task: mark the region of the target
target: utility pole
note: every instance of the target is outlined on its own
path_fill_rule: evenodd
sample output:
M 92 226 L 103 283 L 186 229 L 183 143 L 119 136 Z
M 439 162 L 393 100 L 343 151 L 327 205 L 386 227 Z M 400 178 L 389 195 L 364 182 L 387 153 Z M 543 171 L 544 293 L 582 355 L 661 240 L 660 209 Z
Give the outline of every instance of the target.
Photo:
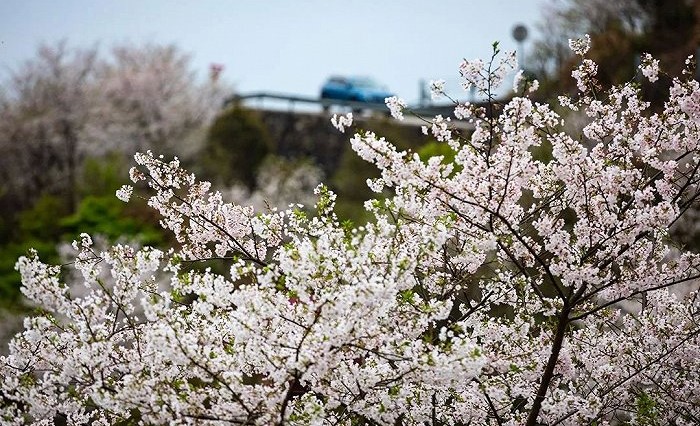
M 429 97 L 427 91 L 427 84 L 425 79 L 420 79 L 419 82 L 419 105 L 422 107 L 426 106 L 428 102 Z
M 521 69 L 525 70 L 525 60 L 523 44 L 524 40 L 526 40 L 528 35 L 528 31 L 526 26 L 522 24 L 518 24 L 513 27 L 512 36 L 518 44 L 518 61 Z

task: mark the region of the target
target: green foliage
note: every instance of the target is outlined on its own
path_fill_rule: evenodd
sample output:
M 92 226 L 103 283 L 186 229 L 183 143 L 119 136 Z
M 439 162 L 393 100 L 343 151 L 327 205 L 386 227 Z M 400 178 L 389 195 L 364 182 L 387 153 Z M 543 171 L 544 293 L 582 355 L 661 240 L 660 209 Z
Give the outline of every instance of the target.
M 127 205 L 112 196 L 106 196 L 100 197 L 90 196 L 83 199 L 75 213 L 62 219 L 60 223 L 66 240 L 75 239 L 82 231 L 91 235 L 103 235 L 111 242 L 127 236 L 145 245 L 156 245 L 164 240 L 162 234 L 155 226 L 127 214 Z
M 124 172 L 128 168 L 122 155 L 113 154 L 103 158 L 93 158 L 85 160 L 83 167 L 82 182 L 80 192 L 83 198 L 74 213 L 63 217 L 60 222 L 62 233 L 62 239 L 68 241 L 75 239 L 82 232 L 86 232 L 92 235 L 101 235 L 112 241 L 125 237 L 144 245 L 157 245 L 163 242 L 164 236 L 152 209 L 140 203 L 125 204 L 115 197 L 115 191 L 128 181 Z
M 52 240 L 56 241 L 62 233 L 58 219 L 68 214 L 69 210 L 66 200 L 53 195 L 44 194 L 40 197 L 30 209 L 19 213 L 18 218 L 18 232 L 22 239 L 29 239 L 50 241 Z
M 645 392 L 642 391 L 637 397 L 635 402 L 637 411 L 637 423 L 641 426 L 655 426 L 659 425 L 658 420 L 657 402 Z
M 0 305 L 6 308 L 17 308 L 20 297 L 19 287 L 20 281 L 19 273 L 14 270 L 14 265 L 19 257 L 27 254 L 30 248 L 35 248 L 45 261 L 53 263 L 59 262 L 55 247 L 56 242 L 62 233 L 59 218 L 68 213 L 68 207 L 66 201 L 56 196 L 45 194 L 39 198 L 31 208 L 17 214 L 17 225 L 11 234 L 11 238 L 6 242 L 0 245 Z
M 79 192 L 82 197 L 93 196 L 114 196 L 115 191 L 123 185 L 128 183 L 125 171 L 128 167 L 122 155 L 114 153 L 102 158 L 88 158 L 84 160 L 82 170 L 81 182 Z
M 455 156 L 455 151 L 447 144 L 443 142 L 431 141 L 417 150 L 418 154 L 422 161 L 427 161 L 431 158 L 437 156 L 443 156 L 442 164 L 453 164 L 453 174 L 462 170 L 462 166 L 454 162 Z
M 419 148 L 417 152 L 422 160 L 425 161 L 435 156 L 444 156 L 443 163 L 453 163 L 455 152 L 445 143 L 441 143 L 436 141 L 432 141 Z
M 89 158 L 84 161 L 79 185 L 77 191 L 83 198 L 73 213 L 65 197 L 49 194 L 42 194 L 29 209 L 15 213 L 10 224 L 6 219 L 3 224 L 4 231 L 0 240 L 0 306 L 20 308 L 19 273 L 14 270 L 14 265 L 19 257 L 27 254 L 29 248 L 36 248 L 42 260 L 56 264 L 61 263 L 56 249 L 60 241 L 68 242 L 76 239 L 81 232 L 103 236 L 112 242 L 125 237 L 145 245 L 157 245 L 163 242 L 164 236 L 151 209 L 141 205 L 126 204 L 115 198 L 115 191 L 128 180 L 123 172 L 126 167 L 122 156 L 116 154 L 101 158 Z
M 265 157 L 273 151 L 273 144 L 265 127 L 258 115 L 251 111 L 235 105 L 222 113 L 214 122 L 209 131 L 207 140 L 202 155 L 202 173 L 205 177 L 213 182 L 225 185 L 230 185 L 235 182 L 242 182 L 251 189 L 255 186 L 257 172 Z

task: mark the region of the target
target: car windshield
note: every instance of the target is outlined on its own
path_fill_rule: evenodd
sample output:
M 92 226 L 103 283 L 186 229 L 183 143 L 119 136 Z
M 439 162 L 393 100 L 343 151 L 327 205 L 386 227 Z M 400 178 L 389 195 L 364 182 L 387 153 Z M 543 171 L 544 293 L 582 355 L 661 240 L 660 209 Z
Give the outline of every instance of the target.
M 373 80 L 369 78 L 353 78 L 349 81 L 355 86 L 366 88 L 380 88 L 379 84 Z

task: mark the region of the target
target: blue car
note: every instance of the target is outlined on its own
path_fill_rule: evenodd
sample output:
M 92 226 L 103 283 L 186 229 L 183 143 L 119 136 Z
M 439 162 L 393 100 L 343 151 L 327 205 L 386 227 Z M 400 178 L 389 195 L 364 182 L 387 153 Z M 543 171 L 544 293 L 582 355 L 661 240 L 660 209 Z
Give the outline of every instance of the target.
M 322 86 L 321 95 L 321 99 L 332 99 L 361 102 L 370 103 L 384 103 L 385 98 L 395 95 L 371 79 L 363 77 L 332 77 Z

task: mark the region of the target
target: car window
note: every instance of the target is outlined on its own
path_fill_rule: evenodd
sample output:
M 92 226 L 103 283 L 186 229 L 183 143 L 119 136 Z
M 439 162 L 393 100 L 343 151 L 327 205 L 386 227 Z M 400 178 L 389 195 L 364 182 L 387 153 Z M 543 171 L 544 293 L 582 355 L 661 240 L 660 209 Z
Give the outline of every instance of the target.
M 379 87 L 377 83 L 371 79 L 367 78 L 354 78 L 350 80 L 352 81 L 351 82 L 354 86 L 366 88 L 374 88 Z

